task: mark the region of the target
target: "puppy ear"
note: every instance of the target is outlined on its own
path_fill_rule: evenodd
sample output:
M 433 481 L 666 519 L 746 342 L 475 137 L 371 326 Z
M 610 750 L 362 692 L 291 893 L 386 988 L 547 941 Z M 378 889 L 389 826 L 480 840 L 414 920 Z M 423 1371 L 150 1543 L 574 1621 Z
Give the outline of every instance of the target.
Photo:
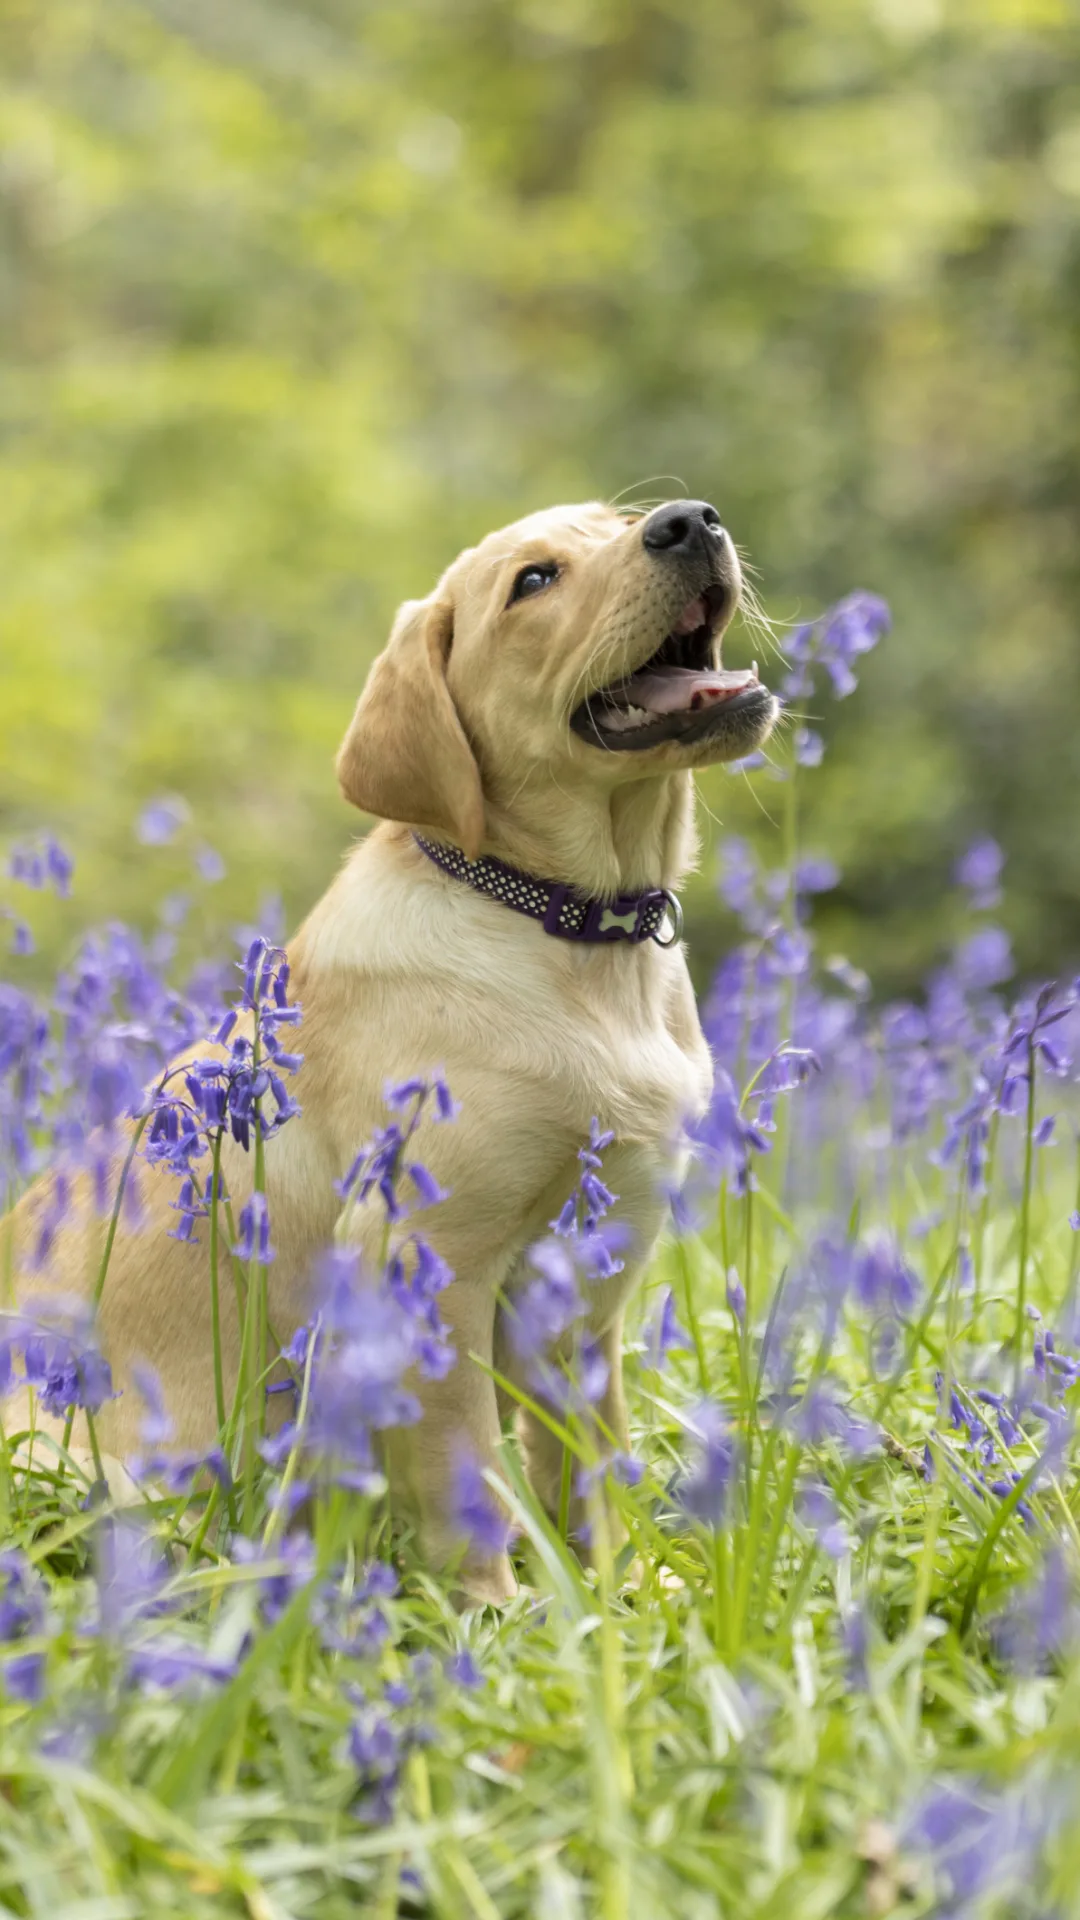
M 388 644 L 373 665 L 335 764 L 345 798 L 364 811 L 385 818 L 449 833 L 470 859 L 478 854 L 484 830 L 484 805 L 479 770 L 447 686 L 446 671 L 453 631 L 453 608 L 448 602 L 405 602 L 395 621 Z

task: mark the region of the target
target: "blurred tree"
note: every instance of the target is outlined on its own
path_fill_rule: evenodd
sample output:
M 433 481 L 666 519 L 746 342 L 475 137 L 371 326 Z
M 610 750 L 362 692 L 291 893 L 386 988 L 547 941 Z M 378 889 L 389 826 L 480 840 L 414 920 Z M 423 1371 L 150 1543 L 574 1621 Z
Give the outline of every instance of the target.
M 861 584 L 891 598 L 897 629 L 848 705 L 821 714 L 830 749 L 807 793 L 807 832 L 844 867 L 827 934 L 891 987 L 911 982 L 949 931 L 940 903 L 951 860 L 976 830 L 991 829 L 1010 853 L 1011 923 L 1023 964 L 1046 970 L 1080 951 L 1078 675 L 1080 20 L 1067 0 L 651 0 L 123 0 L 8 0 L 0 15 L 0 578 L 0 836 L 46 821 L 73 841 L 93 910 L 142 918 L 148 855 L 133 858 L 132 817 L 149 794 L 179 789 L 226 858 L 237 916 L 279 884 L 293 918 L 324 884 L 353 826 L 336 795 L 329 761 L 361 679 L 400 597 L 424 591 L 453 552 L 492 525 L 553 498 L 710 496 L 755 562 L 769 612 L 790 620 Z M 778 789 L 716 773 L 703 784 L 714 815 L 768 842 Z M 702 956 L 726 937 L 706 865 L 690 903 Z M 157 854 L 177 882 L 187 855 Z

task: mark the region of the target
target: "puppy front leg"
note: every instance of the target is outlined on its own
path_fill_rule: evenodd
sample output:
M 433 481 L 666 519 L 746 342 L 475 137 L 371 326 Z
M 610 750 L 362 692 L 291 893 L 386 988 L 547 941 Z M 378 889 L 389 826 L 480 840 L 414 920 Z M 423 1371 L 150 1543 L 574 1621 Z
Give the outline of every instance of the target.
M 481 1468 L 499 1470 L 499 1419 L 494 1382 L 469 1356 L 474 1353 L 491 1365 L 494 1319 L 494 1286 L 457 1280 L 439 1300 L 458 1357 L 444 1380 L 410 1382 L 423 1409 L 419 1424 L 387 1433 L 384 1454 L 394 1512 L 406 1511 L 415 1521 L 421 1553 L 433 1567 L 457 1564 L 459 1585 L 470 1600 L 498 1604 L 512 1598 L 518 1587 L 507 1555 L 463 1538 L 454 1516 L 456 1471 L 463 1455 Z
M 630 1446 L 623 1383 L 623 1313 L 621 1309 L 604 1330 L 594 1335 L 609 1369 L 606 1387 L 594 1406 L 597 1417 L 595 1436 L 600 1457 L 610 1454 L 613 1440 L 617 1451 L 626 1452 Z M 559 1519 L 564 1467 L 564 1449 L 560 1440 L 539 1420 L 524 1407 L 519 1414 L 518 1428 L 530 1483 L 552 1521 Z M 589 1502 L 576 1490 L 581 1468 L 573 1461 L 568 1523 L 569 1538 L 587 1564 L 589 1560 L 587 1533 Z M 609 1502 L 605 1502 L 609 1545 L 614 1552 L 625 1542 L 625 1529 Z

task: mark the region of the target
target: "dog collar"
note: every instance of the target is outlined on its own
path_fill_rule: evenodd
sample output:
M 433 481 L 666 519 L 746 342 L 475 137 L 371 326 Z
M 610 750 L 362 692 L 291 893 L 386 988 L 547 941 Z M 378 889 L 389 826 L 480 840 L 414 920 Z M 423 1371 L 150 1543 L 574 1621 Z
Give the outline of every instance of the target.
M 567 884 L 548 881 L 515 868 L 490 855 L 470 861 L 458 847 L 431 841 L 415 831 L 412 836 L 420 850 L 440 869 L 505 906 L 539 922 L 550 936 L 582 943 L 643 942 L 648 939 L 665 948 L 676 943 L 682 934 L 683 916 L 678 896 L 663 887 L 609 899 L 586 896 Z

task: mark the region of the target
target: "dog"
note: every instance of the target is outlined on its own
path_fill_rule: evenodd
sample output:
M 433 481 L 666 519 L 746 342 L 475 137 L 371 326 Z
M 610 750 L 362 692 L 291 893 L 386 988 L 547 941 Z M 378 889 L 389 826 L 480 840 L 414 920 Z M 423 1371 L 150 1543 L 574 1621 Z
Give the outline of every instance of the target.
M 454 1126 L 422 1127 L 416 1151 L 450 1196 L 425 1217 L 424 1232 L 456 1276 L 440 1301 L 459 1359 L 444 1379 L 417 1382 L 422 1421 L 393 1435 L 386 1457 L 395 1511 L 412 1514 L 421 1552 L 433 1567 L 460 1561 L 450 1484 L 458 1449 L 495 1468 L 501 1420 L 511 1410 L 474 1354 L 517 1386 L 522 1378 L 504 1308 L 529 1275 L 525 1256 L 575 1186 L 578 1150 L 594 1116 L 616 1136 L 603 1165 L 630 1243 L 621 1271 L 589 1289 L 590 1330 L 608 1366 L 598 1415 L 622 1446 L 627 1442 L 621 1363 L 623 1310 L 661 1231 L 683 1123 L 707 1107 L 712 1071 L 675 922 L 675 891 L 695 852 L 693 769 L 760 748 L 776 721 L 777 703 L 755 674 L 722 670 L 719 644 L 743 591 L 738 555 L 714 508 L 681 499 L 637 515 L 593 503 L 538 512 L 492 534 L 454 560 L 428 598 L 404 604 L 366 682 L 336 762 L 344 797 L 377 821 L 289 944 L 293 991 L 303 1010 L 297 1117 L 266 1143 L 266 1176 L 277 1256 L 268 1276 L 271 1325 L 285 1339 L 306 1319 L 312 1258 L 333 1239 L 341 1204 L 334 1185 L 384 1119 L 386 1083 L 441 1069 L 461 1109 Z M 157 1369 L 181 1446 L 208 1447 L 216 1435 L 207 1249 L 169 1239 L 176 1180 L 158 1168 L 141 1176 L 150 1225 L 137 1234 L 120 1225 L 100 1306 L 101 1337 L 121 1389 L 140 1359 Z M 48 1284 L 84 1294 L 97 1269 L 103 1227 L 88 1208 L 57 1239 Z M 518 1424 L 530 1484 L 551 1514 L 558 1510 L 563 1450 L 544 1424 L 526 1412 Z M 472 1598 L 502 1602 L 516 1590 L 508 1556 L 471 1546 L 457 1576 Z M 138 1403 L 125 1391 L 100 1413 L 100 1443 L 120 1459 L 137 1449 Z M 383 1220 L 363 1206 L 350 1211 L 347 1232 L 374 1264 L 385 1256 Z M 222 1168 L 235 1207 L 251 1192 L 251 1159 L 227 1141 Z M 29 1245 L 43 1200 L 35 1188 L 12 1215 L 20 1248 Z M 240 1355 L 234 1315 L 223 1315 L 222 1348 L 230 1397 Z

